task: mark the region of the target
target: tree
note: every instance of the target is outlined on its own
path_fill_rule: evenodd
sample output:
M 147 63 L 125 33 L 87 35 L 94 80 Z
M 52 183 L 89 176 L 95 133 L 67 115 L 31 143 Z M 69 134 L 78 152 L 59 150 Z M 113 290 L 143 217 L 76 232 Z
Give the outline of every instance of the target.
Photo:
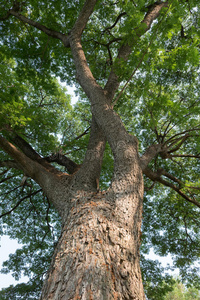
M 153 299 L 152 292 L 161 298 L 170 287 L 170 277 L 161 278 L 157 264 L 144 259 L 152 245 L 159 255 L 171 253 L 183 279 L 198 283 L 198 269 L 192 264 L 199 259 L 199 227 L 198 210 L 200 206 L 199 195 L 200 184 L 198 175 L 200 154 L 199 133 L 200 128 L 199 117 L 200 110 L 198 85 L 199 79 L 199 2 L 194 0 L 184 1 L 102 1 L 91 0 L 81 1 L 9 1 L 1 3 L 1 70 L 2 74 L 0 136 L 2 178 L 2 216 L 7 232 L 28 244 L 5 264 L 5 272 L 12 268 L 17 277 L 21 267 L 27 275 L 36 274 L 29 285 L 29 292 L 23 284 L 14 289 L 3 290 L 2 295 L 6 300 L 21 295 L 19 299 L 35 299 L 51 255 L 51 263 L 44 282 L 40 299 L 145 299 L 145 294 Z M 82 100 L 72 109 L 66 91 L 59 87 L 55 77 L 59 77 L 69 85 L 75 84 Z M 140 270 L 140 249 L 143 274 Z M 59 228 L 61 236 L 56 243 Z M 30 268 L 24 267 L 24 259 Z M 141 232 L 142 212 L 144 218 Z
M 200 294 L 198 290 L 194 288 L 190 287 L 191 288 L 186 289 L 183 284 L 178 281 L 176 281 L 176 283 L 174 285 L 174 289 L 165 296 L 165 300 L 175 300 L 175 299 L 179 300 L 183 299 L 184 300 L 191 300 L 196 299 L 196 300 L 200 299 Z

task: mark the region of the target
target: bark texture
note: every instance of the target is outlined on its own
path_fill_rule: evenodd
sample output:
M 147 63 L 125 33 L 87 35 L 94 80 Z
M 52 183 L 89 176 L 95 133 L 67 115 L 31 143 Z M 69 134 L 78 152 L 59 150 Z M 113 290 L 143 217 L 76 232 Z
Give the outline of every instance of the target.
M 145 299 L 142 283 L 139 261 L 140 227 L 141 223 L 142 203 L 140 196 L 128 193 L 123 196 L 124 201 L 123 206 L 119 205 L 118 199 L 113 196 L 113 191 L 97 193 L 79 192 L 71 202 L 70 212 L 67 219 L 63 225 L 62 233 L 56 248 L 50 269 L 41 296 L 41 300 L 52 299 L 100 299 L 104 300 L 115 299 L 136 299 L 140 300 Z

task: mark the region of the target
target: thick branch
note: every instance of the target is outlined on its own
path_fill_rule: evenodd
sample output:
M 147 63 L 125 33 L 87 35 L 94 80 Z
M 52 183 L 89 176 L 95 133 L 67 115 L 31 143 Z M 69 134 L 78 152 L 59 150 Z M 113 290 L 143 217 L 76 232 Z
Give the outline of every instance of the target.
M 108 100 L 103 90 L 97 83 L 87 63 L 86 59 L 81 43 L 80 38 L 75 35 L 71 32 L 69 39 L 76 68 L 77 72 L 77 78 L 79 82 L 89 99 L 91 103 L 91 109 L 94 117 L 98 125 L 102 130 L 107 140 L 110 145 L 114 155 L 115 159 L 115 165 L 117 170 L 117 165 L 123 165 L 125 170 L 126 163 L 130 173 L 133 166 L 128 163 L 129 158 L 135 164 L 138 160 L 138 143 L 136 138 L 128 134 L 119 116 L 114 112 L 113 108 L 109 105 Z
M 37 160 L 36 161 L 41 159 L 40 155 L 32 148 L 30 144 L 29 144 L 21 137 L 16 133 L 10 130 L 9 135 L 12 141 L 18 147 L 22 150 L 24 154 L 33 160 Z
M 58 39 L 62 40 L 65 46 L 69 46 L 68 41 L 70 44 L 74 58 L 75 63 L 77 72 L 77 77 L 80 83 L 90 100 L 93 99 L 92 104 L 94 104 L 94 99 L 100 104 L 106 105 L 105 95 L 102 89 L 96 82 L 87 64 L 85 56 L 80 42 L 80 38 L 83 31 L 89 19 L 89 18 L 93 11 L 97 0 L 86 0 L 77 20 L 75 23 L 73 28 L 68 36 L 64 35 L 61 33 L 50 29 L 34 21 L 27 18 L 14 9 L 10 9 L 10 13 L 22 21 L 30 25 L 35 27 L 44 32 L 48 35 Z M 125 131 L 124 127 L 121 124 L 121 128 L 123 127 L 124 131 Z M 110 120 L 110 116 L 106 117 Z M 102 99 L 105 101 L 102 104 Z M 97 117 L 95 116 L 96 119 L 100 119 Z M 114 144 L 112 148 L 115 148 Z
M 12 141 L 15 145 L 21 149 L 26 156 L 35 161 L 36 161 L 51 172 L 57 174 L 61 173 L 60 172 L 39 155 L 31 146 L 30 144 L 29 144 L 21 137 L 16 133 L 10 130 L 9 133 L 9 135 Z
M 192 189 L 199 190 L 200 192 L 200 187 L 190 186 L 186 186 L 187 188 Z
M 59 152 L 45 159 L 50 162 L 56 162 L 61 165 L 66 167 L 68 172 L 71 174 L 77 172 L 76 176 L 83 186 L 87 186 L 89 188 L 93 188 L 98 189 L 98 183 L 100 175 L 102 163 L 106 140 L 103 133 L 93 118 L 91 126 L 91 130 L 90 137 L 84 161 L 81 165 L 77 164 L 69 158 Z M 80 137 L 79 135 L 76 139 Z
M 20 170 L 23 168 L 15 161 L 13 160 L 7 160 L 5 161 L 0 161 L 0 167 L 12 168 Z
M 51 180 L 55 181 L 55 176 L 38 163 L 34 161 L 28 157 L 23 153 L 17 149 L 14 145 L 7 141 L 4 137 L 0 135 L 0 147 L 18 163 L 20 164 L 21 168 L 24 173 L 25 174 L 33 179 L 44 188 L 44 191 L 49 188 L 49 184 Z
M 102 130 L 97 124 L 94 117 L 93 116 L 91 126 L 90 137 L 85 158 L 80 168 L 76 174 L 77 181 L 87 188 L 92 189 L 99 190 L 99 179 L 102 166 L 103 156 L 105 148 L 106 140 L 105 136 Z
M 82 9 L 76 21 L 72 30 L 73 34 L 80 38 L 86 26 L 89 19 L 89 18 L 93 12 L 95 6 L 97 2 L 97 0 L 86 0 Z
M 141 22 L 144 23 L 147 25 L 146 31 L 149 30 L 154 20 L 159 16 L 161 11 L 163 7 L 167 7 L 169 6 L 169 2 L 168 1 L 164 2 L 160 1 L 155 2 L 153 5 L 151 5 L 148 10 L 148 11 L 145 16 L 143 21 Z
M 91 127 L 90 137 L 84 161 L 81 165 L 77 164 L 73 161 L 61 153 L 57 153 L 45 159 L 50 162 L 56 162 L 61 165 L 66 167 L 68 172 L 71 174 L 76 173 L 77 182 L 81 183 L 84 187 L 98 189 L 98 185 L 101 169 L 106 140 L 104 135 L 102 131 L 97 124 L 93 117 Z M 76 138 L 77 139 L 82 135 Z
M 12 10 L 9 10 L 9 14 L 14 16 L 23 22 L 28 24 L 38 29 L 46 34 L 51 37 L 58 39 L 60 39 L 63 43 L 65 47 L 69 47 L 69 43 L 68 40 L 67 35 L 64 34 L 57 31 L 52 30 L 41 24 L 24 16 L 17 11 L 13 10 L 15 9 L 10 9 Z
M 35 178 L 35 173 L 33 165 L 31 159 L 30 159 L 24 154 L 17 149 L 14 145 L 9 142 L 2 136 L 0 136 L 0 145 L 2 149 L 12 157 L 16 161 L 21 165 L 23 171 L 29 176 L 33 178 L 34 176 Z
M 147 149 L 140 159 L 140 162 L 142 170 L 144 170 L 150 162 L 161 150 L 162 149 L 162 145 L 160 144 L 155 144 L 157 145 L 152 145 L 148 148 Z
M 141 36 L 147 31 L 151 28 L 152 23 L 159 15 L 163 7 L 168 7 L 168 2 L 161 2 L 157 3 L 157 1 L 149 10 L 141 23 L 147 24 L 146 25 L 146 29 L 145 27 L 142 31 L 140 27 L 139 27 L 135 29 L 135 38 L 134 36 L 131 43 L 123 44 L 120 48 L 118 53 L 117 60 L 121 60 L 122 59 L 127 62 L 129 55 L 130 55 L 132 51 L 132 47 Z M 109 99 L 112 100 L 114 96 L 114 95 L 118 88 L 120 83 L 118 80 L 118 77 L 113 67 L 112 69 L 107 82 L 104 89 L 106 92 Z
M 200 203 L 194 199 L 193 199 L 189 197 L 180 190 L 181 189 L 171 183 L 165 180 L 161 177 L 160 173 L 158 173 L 154 172 L 148 168 L 146 168 L 143 172 L 145 175 L 153 181 L 155 182 L 155 181 L 159 182 L 168 187 L 169 187 L 175 191 L 180 195 L 186 200 L 191 203 L 192 203 L 198 207 L 200 207 Z
M 13 9 L 9 12 L 14 16 L 30 25 L 35 27 L 44 32 L 48 35 L 62 40 L 65 46 L 69 46 L 68 41 L 70 44 L 76 67 L 78 80 L 86 93 L 91 102 L 94 116 L 98 125 L 104 132 L 110 144 L 115 156 L 119 151 L 120 147 L 122 150 L 121 154 L 124 158 L 127 155 L 138 159 L 137 152 L 137 141 L 127 133 L 119 117 L 108 104 L 103 90 L 96 82 L 86 60 L 80 40 L 82 33 L 96 4 L 97 0 L 86 0 L 85 3 L 73 28 L 68 36 L 64 35 L 63 34 L 52 30 L 38 23 L 23 16 L 17 11 Z M 90 154 L 90 149 L 88 149 L 84 165 L 86 165 L 87 159 L 87 155 Z M 123 58 L 124 49 L 122 49 L 120 54 Z M 128 149 L 124 146 L 128 142 Z M 91 171 L 92 172 L 92 163 L 90 163 Z M 24 164 L 23 163 L 23 168 L 27 169 Z M 100 143 L 102 146 L 105 142 L 105 139 L 104 142 Z M 90 168 L 87 166 L 87 173 Z M 31 170 L 27 170 L 33 175 Z M 116 151 L 116 147 L 118 147 L 118 151 Z M 126 151 L 126 155 L 122 154 Z M 117 159 L 120 163 L 121 159 Z M 98 144 L 94 147 L 98 147 Z M 20 155 L 21 158 L 22 153 Z M 99 167 L 98 172 L 99 174 Z
M 63 216 L 63 207 L 66 206 L 66 201 L 63 201 L 64 197 L 59 197 L 59 185 L 64 177 L 66 189 L 70 180 L 69 175 L 61 173 L 63 175 L 58 174 L 54 174 L 40 164 L 36 161 L 32 160 L 19 150 L 12 144 L 6 140 L 3 136 L 0 135 L 0 147 L 18 163 L 19 163 L 23 172 L 25 176 L 30 177 L 38 183 L 41 187 L 44 192 L 53 204 L 58 210 L 58 212 Z M 56 193 L 56 198 L 55 196 Z

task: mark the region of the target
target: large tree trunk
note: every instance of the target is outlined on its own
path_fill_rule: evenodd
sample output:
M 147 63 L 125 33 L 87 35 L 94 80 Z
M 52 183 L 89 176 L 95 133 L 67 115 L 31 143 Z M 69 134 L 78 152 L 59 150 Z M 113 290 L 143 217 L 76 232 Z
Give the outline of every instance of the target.
M 61 299 L 103 299 L 107 300 L 112 299 L 134 299 L 141 300 L 145 299 L 143 288 L 139 262 L 140 228 L 141 224 L 142 204 L 141 193 L 137 192 L 143 188 L 143 184 L 141 181 L 135 193 L 131 193 L 124 191 L 117 200 L 112 191 L 96 193 L 80 192 L 72 199 L 70 212 L 63 225 L 61 236 L 55 250 L 50 269 L 42 291 L 41 299 L 52 299 L 56 300 Z

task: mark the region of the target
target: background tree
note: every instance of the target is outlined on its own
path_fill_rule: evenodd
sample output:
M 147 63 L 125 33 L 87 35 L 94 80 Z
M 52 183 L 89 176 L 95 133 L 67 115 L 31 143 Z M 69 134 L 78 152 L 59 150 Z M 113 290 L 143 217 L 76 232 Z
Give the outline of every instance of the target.
M 184 285 L 178 281 L 176 281 L 176 283 L 174 285 L 173 291 L 169 292 L 165 297 L 166 300 L 189 300 L 196 299 L 196 300 L 200 299 L 200 294 L 198 290 L 194 288 L 190 287 L 191 288 L 186 289 Z
M 3 1 L 1 5 L 1 57 L 0 72 L 1 76 L 0 147 L 2 227 L 1 234 L 7 234 L 23 243 L 24 247 L 16 252 L 4 265 L 4 272 L 12 271 L 17 279 L 22 272 L 30 277 L 30 283 L 2 290 L 1 295 L 5 299 L 35 299 L 39 297 L 41 285 L 46 277 L 40 299 L 121 299 L 145 299 L 143 287 L 149 299 L 163 299 L 164 295 L 171 287 L 173 281 L 168 275 L 164 276 L 162 268 L 157 263 L 144 259 L 152 246 L 156 253 L 163 256 L 171 252 L 175 267 L 179 267 L 182 280 L 198 285 L 198 270 L 196 262 L 199 258 L 199 160 L 200 154 L 199 89 L 199 1 L 93 1 Z M 75 84 L 80 100 L 73 108 L 70 104 L 70 98 L 58 83 L 56 76 L 69 85 Z M 139 260 L 142 268 L 143 286 L 140 271 Z

